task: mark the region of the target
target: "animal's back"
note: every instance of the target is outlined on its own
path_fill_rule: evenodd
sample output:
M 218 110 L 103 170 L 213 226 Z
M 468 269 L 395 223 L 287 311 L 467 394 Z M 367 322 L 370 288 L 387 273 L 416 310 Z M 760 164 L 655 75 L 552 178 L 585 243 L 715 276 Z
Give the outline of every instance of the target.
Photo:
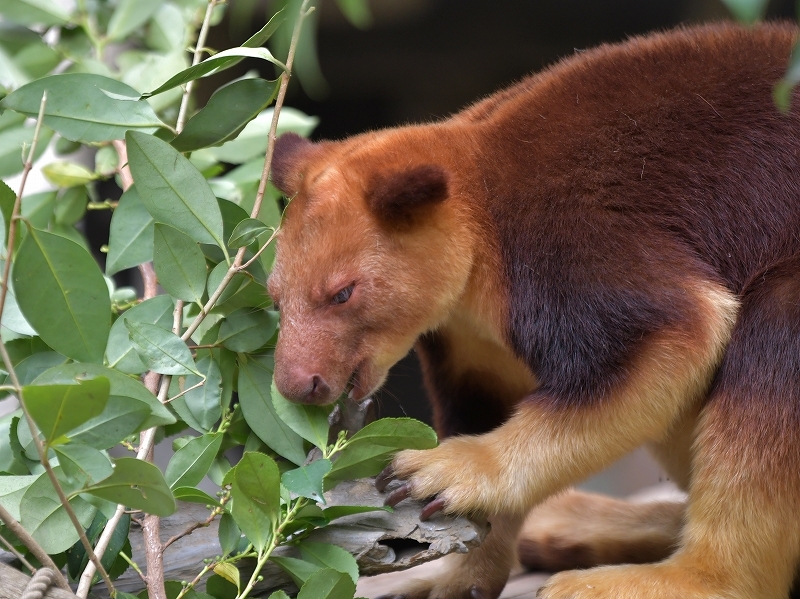
M 571 231 L 577 227 L 606 226 L 610 217 L 623 231 L 653 230 L 689 247 L 729 289 L 738 292 L 752 275 L 776 260 L 800 251 L 800 112 L 780 113 L 772 99 L 773 88 L 784 74 L 797 29 L 789 24 L 776 24 L 749 30 L 725 24 L 675 31 L 580 53 L 472 107 L 455 119 L 460 125 L 468 122 L 481 130 L 487 207 L 498 227 L 498 237 L 514 244 L 548 221 L 558 230 Z

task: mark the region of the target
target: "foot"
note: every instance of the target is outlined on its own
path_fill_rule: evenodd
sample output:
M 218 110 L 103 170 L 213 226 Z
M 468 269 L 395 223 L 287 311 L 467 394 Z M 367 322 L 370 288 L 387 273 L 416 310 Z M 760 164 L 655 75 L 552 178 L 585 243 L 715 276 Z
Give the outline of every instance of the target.
M 736 596 L 719 584 L 714 584 L 713 578 L 704 576 L 688 567 L 680 567 L 667 561 L 659 564 L 614 566 L 601 567 L 583 571 L 570 571 L 557 574 L 550 578 L 537 595 L 540 599 L 728 599 Z

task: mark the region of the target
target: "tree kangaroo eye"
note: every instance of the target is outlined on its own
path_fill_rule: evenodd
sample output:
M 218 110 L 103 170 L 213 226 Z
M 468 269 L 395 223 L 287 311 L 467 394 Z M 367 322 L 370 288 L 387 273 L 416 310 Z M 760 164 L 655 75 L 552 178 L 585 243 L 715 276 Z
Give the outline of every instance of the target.
M 331 304 L 338 305 L 346 303 L 350 298 L 354 289 L 355 284 L 351 284 L 346 287 L 342 289 L 336 294 L 335 294 L 331 300 Z

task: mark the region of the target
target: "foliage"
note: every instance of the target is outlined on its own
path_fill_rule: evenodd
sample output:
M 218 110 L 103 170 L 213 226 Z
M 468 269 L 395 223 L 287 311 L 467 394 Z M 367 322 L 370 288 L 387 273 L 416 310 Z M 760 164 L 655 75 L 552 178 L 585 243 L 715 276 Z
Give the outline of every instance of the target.
M 165 517 L 176 510 L 176 499 L 208 505 L 210 521 L 218 517 L 222 555 L 209 557 L 193 581 L 167 582 L 171 598 L 197 594 L 192 587 L 212 572 L 205 596 L 225 597 L 232 584 L 238 599 L 251 593 L 262 566 L 271 558 L 301 586 L 299 597 L 353 598 L 357 568 L 354 558 L 341 548 L 307 541 L 308 533 L 342 516 L 372 509 L 355 505 L 323 509 L 325 492 L 343 479 L 376 474 L 399 448 L 435 446 L 436 437 L 426 425 L 406 419 L 373 423 L 352 437 L 329 437 L 328 407 L 294 405 L 280 396 L 272 382 L 272 355 L 279 321 L 263 288 L 274 257 L 270 244 L 280 226 L 282 198 L 265 180 L 275 129 L 309 135 L 317 120 L 286 108 L 275 120 L 289 76 L 300 24 L 308 14 L 307 1 L 290 15 L 282 10 L 241 46 L 203 55 L 205 35 L 224 7 L 215 0 L 80 0 L 71 11 L 55 0 L 2 0 L 0 14 L 0 178 L 22 174 L 18 193 L 0 181 L 0 234 L 4 247 L 0 292 L 2 393 L 20 398 L 22 407 L 0 421 L 0 533 L 23 556 L 65 563 L 83 598 L 99 576 L 108 584 L 130 564 L 130 519 L 125 510 Z M 245 58 L 270 63 L 282 75 L 275 82 L 250 75 L 222 86 L 187 120 L 193 81 L 228 69 Z M 87 210 L 112 210 L 104 273 L 89 250 L 83 218 Z M 31 165 L 49 145 L 57 155 L 41 168 L 57 191 L 26 195 L 24 182 Z M 164 473 L 146 459 L 155 438 L 176 434 L 175 451 Z M 262 46 L 278 28 L 289 26 L 295 31 L 284 61 Z M 116 284 L 113 275 L 138 266 L 146 280 L 144 296 Z M 363 1 L 339 0 L 344 11 L 361 26 L 369 21 Z M 102 197 L 99 183 L 113 178 L 125 192 L 119 201 Z M 296 544 L 301 558 L 272 557 L 276 546 Z M 245 581 L 237 568 L 244 557 L 258 562 L 254 575 Z M 197 487 L 208 476 L 220 488 L 215 499 Z M 150 598 L 165 597 L 165 589 L 150 585 Z M 245 449 L 239 463 L 231 463 L 234 448 Z M 185 46 L 198 45 L 190 65 Z M 156 276 L 165 293 L 153 293 Z M 306 461 L 312 447 L 320 459 Z

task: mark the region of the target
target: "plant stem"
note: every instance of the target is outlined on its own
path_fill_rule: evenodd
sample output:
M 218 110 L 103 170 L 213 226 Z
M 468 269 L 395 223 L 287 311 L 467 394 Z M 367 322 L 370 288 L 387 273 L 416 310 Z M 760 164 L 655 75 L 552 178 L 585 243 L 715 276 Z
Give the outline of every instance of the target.
M 251 215 L 251 218 L 258 218 L 268 179 L 273 155 L 279 116 L 285 99 L 302 24 L 305 19 L 314 9 L 308 7 L 310 0 L 304 0 L 301 6 L 294 29 L 286 62 L 286 67 L 281 76 L 281 83 L 275 105 L 268 138 L 268 144 L 265 157 L 265 162 Z M 206 317 L 233 277 L 242 267 L 243 260 L 246 247 L 241 247 L 237 252 L 233 263 L 229 268 L 218 287 L 181 337 L 184 341 L 188 340 Z M 265 245 L 272 241 L 277 233 L 277 229 Z
M 107 524 L 95 546 L 95 552 L 101 560 L 108 547 L 117 525 L 125 511 L 125 505 L 117 505 L 115 513 Z M 83 571 L 76 594 L 80 598 L 85 599 L 90 589 L 96 570 L 94 563 L 90 562 Z
M 71 592 L 69 585 L 61 572 L 60 568 L 56 565 L 50 557 L 22 526 L 13 517 L 1 504 L 0 507 L 0 519 L 3 523 L 26 547 L 37 560 L 45 567 L 52 569 L 56 574 L 56 582 L 60 588 Z
M 180 599 L 194 587 L 202 578 L 206 574 L 215 567 L 220 562 L 212 561 L 204 566 L 203 568 L 194 579 L 183 588 L 176 597 L 176 599 Z
M 12 260 L 13 252 L 16 241 L 17 228 L 20 212 L 21 200 L 28 177 L 33 165 L 33 161 L 39 137 L 47 100 L 47 91 L 42 95 L 31 147 L 24 165 L 20 183 L 20 187 L 15 199 L 10 222 L 7 243 L 6 259 L 3 270 L 2 285 L 0 289 L 0 320 L 5 306 L 8 288 L 8 281 Z M 14 374 L 11 379 L 14 385 L 19 389 L 19 382 Z M 12 375 L 13 367 L 8 375 Z
M 44 116 L 47 99 L 47 93 L 43 92 L 31 147 L 24 165 L 19 191 L 15 199 L 9 226 L 8 240 L 2 283 L 0 287 L 0 322 L 5 305 L 8 290 L 10 270 L 16 238 L 22 196 L 32 166 Z M 4 343 L 0 337 L 0 355 L 11 379 L 41 460 L 68 514 L 75 516 L 52 470 L 49 465 L 45 451 L 38 436 L 38 432 L 28 412 L 21 394 L 21 385 Z M 41 562 L 56 571 L 60 579 L 59 584 L 66 582 L 60 572 L 46 553 L 3 508 L 0 518 L 26 545 Z M 82 526 L 78 523 L 76 530 L 85 537 Z M 73 524 L 78 521 L 75 517 Z
M 24 567 L 25 567 L 33 574 L 36 570 L 20 552 L 4 537 L 0 534 L 0 543 L 20 561 Z
M 218 0 L 209 0 L 201 27 L 199 31 L 192 62 L 192 67 L 201 61 L 210 24 L 211 17 Z M 180 106 L 176 124 L 176 128 L 177 134 L 181 132 L 185 124 L 190 98 L 194 85 L 194 81 L 189 81 L 185 87 Z
M 258 577 L 261 570 L 280 543 L 283 531 L 288 524 L 292 522 L 297 513 L 309 502 L 303 498 L 299 498 L 280 523 L 273 532 L 270 543 L 263 553 L 259 555 L 256 567 L 246 587 L 235 599 L 245 599 L 258 581 Z
M 123 558 L 129 565 L 139 576 L 146 584 L 147 580 L 145 576 L 139 567 L 133 559 L 124 553 L 125 552 L 120 551 L 119 556 Z

